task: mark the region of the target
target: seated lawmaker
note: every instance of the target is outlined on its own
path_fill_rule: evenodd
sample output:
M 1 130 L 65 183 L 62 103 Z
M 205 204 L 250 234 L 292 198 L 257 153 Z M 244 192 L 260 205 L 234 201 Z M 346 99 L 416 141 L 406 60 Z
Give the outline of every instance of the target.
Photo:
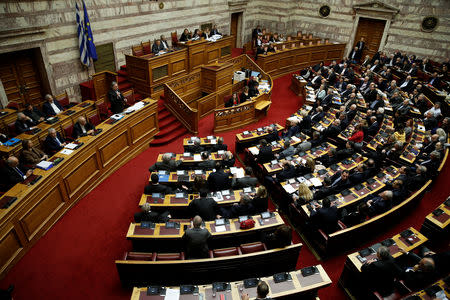
M 137 223 L 145 222 L 162 223 L 166 223 L 171 217 L 168 210 L 161 213 L 151 211 L 151 205 L 148 203 L 144 203 L 141 208 L 143 210 L 134 214 L 134 222 Z
M 67 144 L 64 139 L 60 134 L 60 133 L 55 130 L 55 128 L 50 128 L 48 131 L 49 133 L 44 142 L 45 148 L 48 153 L 53 154 L 61 150 Z
M 194 200 L 189 203 L 189 210 L 192 216 L 196 216 L 197 215 L 201 217 L 205 221 L 212 221 L 221 217 L 219 213 L 219 208 L 217 203 L 212 197 L 207 197 L 207 191 L 202 191 L 199 198 L 195 198 Z
M 5 192 L 18 183 L 22 182 L 31 175 L 32 175 L 33 169 L 28 169 L 19 163 L 19 161 L 15 156 L 11 156 L 6 159 L 6 162 L 0 173 L 1 174 L 0 178 L 2 178 L 2 186 Z
M 216 145 L 213 146 L 213 151 L 216 152 L 221 150 L 226 151 L 227 151 L 227 146 L 228 145 L 224 144 L 224 140 L 223 137 L 218 137 L 217 140 Z
M 250 167 L 246 167 L 245 170 L 245 176 L 241 178 L 237 178 L 235 173 L 233 176 L 232 183 L 232 188 L 235 189 L 241 189 L 247 187 L 254 187 L 258 184 L 258 180 L 255 176 L 254 178 L 253 169 Z
M 180 37 L 180 42 L 186 42 L 190 40 L 191 38 L 191 34 L 188 29 L 184 29 L 184 30 Z
M 15 123 L 15 130 L 17 135 L 18 135 L 27 131 L 31 130 L 33 127 L 34 123 L 31 118 L 25 115 L 24 113 L 20 112 L 17 115 L 17 119 Z
M 388 210 L 392 207 L 393 193 L 392 191 L 388 190 L 387 190 L 378 194 L 378 196 L 374 196 L 372 195 L 368 197 L 369 199 L 366 203 L 369 209 L 369 213 L 372 217 L 373 216 L 386 212 Z
M 175 171 L 181 163 L 181 161 L 172 160 L 172 154 L 170 153 L 166 153 L 162 155 L 162 160 L 161 162 L 157 162 L 150 167 L 149 170 L 151 172 L 162 170 L 169 171 Z
M 126 98 L 125 98 L 119 90 L 118 83 L 113 81 L 111 84 L 111 88 L 108 93 L 108 98 L 110 102 L 111 106 L 111 110 L 113 114 L 117 114 L 123 112 L 125 106 L 127 102 Z
M 243 195 L 241 198 L 239 203 L 236 203 L 229 207 L 223 207 L 221 208 L 222 216 L 225 218 L 236 218 L 240 216 L 246 216 L 253 215 L 255 210 L 252 204 L 251 198 L 247 195 Z
M 45 120 L 44 114 L 37 108 L 35 107 L 30 103 L 29 102 L 26 106 L 24 111 L 23 112 L 27 117 L 31 118 L 34 124 L 37 124 Z
M 386 297 L 390 295 L 395 291 L 395 287 L 394 283 L 396 278 L 398 278 L 402 271 L 400 267 L 396 264 L 394 258 L 391 256 L 388 248 L 384 246 L 380 246 L 377 251 L 377 259 L 372 259 L 363 264 L 361 268 L 362 275 L 366 276 L 364 277 L 365 281 L 369 283 L 371 289 L 380 293 L 382 297 Z
M 251 99 L 251 97 L 249 93 L 249 88 L 248 86 L 244 86 L 243 91 L 240 96 L 240 103 L 242 103 Z
M 53 97 L 49 94 L 48 93 L 45 97 L 46 102 L 42 105 L 43 113 L 44 113 L 46 117 L 51 117 L 56 115 L 60 113 L 64 110 L 60 103 L 58 101 L 54 101 Z
M 186 255 L 188 259 L 194 259 L 209 258 L 209 252 L 208 241 L 211 236 L 210 232 L 206 229 L 201 227 L 203 219 L 199 216 L 195 216 L 192 223 L 193 227 L 186 230 L 182 238 L 185 245 Z
M 161 45 L 164 51 L 169 51 L 171 47 L 169 45 L 167 40 L 164 35 L 161 35 L 160 37 Z
M 267 296 L 269 292 L 269 287 L 265 281 L 259 281 L 258 285 L 257 286 L 257 291 L 256 289 L 257 294 L 255 300 L 269 300 L 272 299 L 267 297 Z M 249 300 L 250 298 L 251 297 L 247 294 L 242 294 L 241 296 L 241 300 Z
M 215 171 L 209 174 L 207 181 L 209 186 L 210 190 L 215 191 L 225 190 L 231 188 L 231 180 L 228 173 L 224 172 L 220 163 L 218 161 L 216 164 Z
M 408 252 L 401 248 L 400 249 L 401 252 L 407 255 L 407 258 L 413 261 L 413 266 L 405 269 L 400 275 L 400 279 L 402 279 L 407 287 L 414 290 L 420 290 L 433 283 L 436 279 L 435 262 L 431 257 L 427 257 L 421 258 L 417 255 L 411 252 Z
M 233 93 L 230 99 L 225 103 L 225 107 L 230 107 L 234 106 L 239 105 L 239 98 L 237 93 Z
M 164 53 L 165 51 L 164 47 L 161 43 L 161 40 L 157 39 L 152 46 L 152 53 L 155 54 Z
M 361 124 L 357 124 L 354 129 L 352 135 L 347 139 L 355 143 L 362 143 L 364 139 L 364 133 Z
M 42 151 L 34 146 L 33 141 L 28 139 L 26 139 L 22 141 L 22 145 L 21 162 L 25 165 L 30 165 L 34 167 L 35 165 L 44 160 L 48 160 L 48 156 Z
M 338 228 L 338 211 L 336 206 L 331 206 L 330 198 L 325 198 L 322 202 L 322 206 L 318 206 L 314 207 L 311 213 L 310 217 L 311 223 L 314 228 L 323 230 L 325 233 L 329 234 L 335 232 Z
M 259 145 L 260 145 L 259 150 L 259 152 L 256 159 L 258 163 L 263 164 L 269 162 L 274 159 L 274 155 L 272 151 L 272 146 L 268 144 L 266 140 L 265 139 L 261 139 Z
M 189 146 L 186 147 L 186 151 L 188 151 L 194 153 L 200 153 L 204 151 L 205 149 L 201 146 L 201 142 L 199 138 L 197 138 L 193 141 L 193 145 Z
M 289 226 L 284 224 L 284 225 L 279 226 L 274 232 L 266 234 L 263 233 L 262 242 L 264 242 L 267 248 L 268 249 L 283 248 L 292 244 L 292 228 Z
M 144 192 L 144 194 L 146 194 L 150 195 L 154 193 L 169 194 L 173 193 L 171 192 L 173 191 L 169 187 L 165 185 L 159 184 L 159 178 L 158 174 L 154 173 L 151 176 L 151 183 L 145 187 Z
M 73 139 L 77 139 L 84 136 L 89 135 L 93 135 L 95 130 L 95 127 L 90 123 L 86 121 L 85 117 L 81 116 L 80 116 L 74 126 L 72 135 Z
M 211 159 L 211 157 L 209 153 L 205 151 L 206 152 L 202 152 L 201 155 L 202 161 L 197 164 L 198 168 L 204 170 L 212 170 L 215 166 L 215 161 Z

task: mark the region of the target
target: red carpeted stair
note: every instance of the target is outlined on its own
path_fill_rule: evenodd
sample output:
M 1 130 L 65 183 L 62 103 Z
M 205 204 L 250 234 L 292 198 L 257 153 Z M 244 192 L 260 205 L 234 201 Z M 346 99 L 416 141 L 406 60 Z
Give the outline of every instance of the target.
M 188 131 L 183 125 L 163 104 L 163 100 L 158 100 L 158 114 L 159 134 L 155 135 L 155 139 L 150 143 L 150 146 L 158 146 L 165 145 L 178 138 L 181 136 L 188 134 Z

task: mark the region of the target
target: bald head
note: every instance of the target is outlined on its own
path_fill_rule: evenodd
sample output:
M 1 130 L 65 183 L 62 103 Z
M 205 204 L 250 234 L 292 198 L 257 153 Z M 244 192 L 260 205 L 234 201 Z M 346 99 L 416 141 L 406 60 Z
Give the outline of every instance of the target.
M 200 216 L 196 215 L 193 220 L 193 224 L 194 228 L 200 228 L 200 227 L 202 223 L 202 218 Z
M 19 162 L 17 157 L 11 156 L 6 160 L 7 165 L 13 168 L 17 167 L 17 166 Z

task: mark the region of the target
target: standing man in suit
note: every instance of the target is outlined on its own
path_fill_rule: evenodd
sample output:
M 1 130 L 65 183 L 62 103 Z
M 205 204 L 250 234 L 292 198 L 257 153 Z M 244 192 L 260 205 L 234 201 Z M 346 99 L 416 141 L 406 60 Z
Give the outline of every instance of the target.
M 65 140 L 64 139 L 54 128 L 50 128 L 48 131 L 49 133 L 44 142 L 46 150 L 47 151 L 53 154 L 61 150 L 66 144 Z
M 32 129 L 34 124 L 31 118 L 25 115 L 24 113 L 20 112 L 17 115 L 17 119 L 15 123 L 15 130 L 17 135 Z
M 54 101 L 53 97 L 49 94 L 48 93 L 45 97 L 46 102 L 44 103 L 42 108 L 44 113 L 46 117 L 51 117 L 56 115 L 60 113 L 64 110 L 60 103 L 58 101 Z
M 362 37 L 361 36 L 360 41 L 357 42 L 356 46 L 359 52 L 359 53 L 360 58 L 365 47 L 365 39 L 366 38 Z
M 355 64 L 359 62 L 360 59 L 359 54 L 360 56 L 360 52 L 357 46 L 355 46 L 350 53 L 348 58 L 351 62 Z
M 198 215 L 193 218 L 193 227 L 186 230 L 182 238 L 185 244 L 186 253 L 187 259 L 198 258 L 205 258 L 209 257 L 209 252 L 208 241 L 211 236 L 210 232 L 206 229 L 201 227 L 202 223 L 202 218 Z
M 220 163 L 218 162 L 217 162 L 215 167 L 216 171 L 209 174 L 209 176 L 207 181 L 210 189 L 214 191 L 224 190 L 232 188 L 231 187 L 231 181 L 229 177 L 229 174 L 224 172 Z
M 111 111 L 115 114 L 120 113 L 123 111 L 126 104 L 126 99 L 119 90 L 117 82 L 112 81 L 111 85 L 111 89 L 108 93 L 108 98 L 110 102 L 111 106 Z
M 32 169 L 27 170 L 25 167 L 19 165 L 19 161 L 15 156 L 11 156 L 7 158 L 6 163 L 1 172 L 3 180 L 2 184 L 5 188 L 5 191 L 8 190 L 18 183 L 22 182 L 30 176 L 32 175 Z
M 160 223 L 164 223 L 168 221 L 169 221 L 170 217 L 169 211 L 165 211 L 161 213 L 151 211 L 151 207 L 149 203 L 144 203 L 141 208 L 143 210 L 134 214 L 134 219 L 135 223 L 147 222 Z
M 338 211 L 336 206 L 331 206 L 330 198 L 325 198 L 322 202 L 322 206 L 316 206 L 311 213 L 310 218 L 313 226 L 318 229 L 322 229 L 325 233 L 329 234 L 335 232 L 338 228 Z
M 274 155 L 273 154 L 271 145 L 268 145 L 267 141 L 265 139 L 261 139 L 260 142 L 259 152 L 257 158 L 257 162 L 261 164 L 263 164 L 268 162 L 274 159 Z
M 76 139 L 83 136 L 89 135 L 93 135 L 95 130 L 95 128 L 93 125 L 86 121 L 85 117 L 81 116 L 80 116 L 74 126 L 73 133 L 72 135 L 73 139 Z
M 212 221 L 221 217 L 219 213 L 219 209 L 216 201 L 212 197 L 207 197 L 207 191 L 200 191 L 200 198 L 195 198 L 189 205 L 189 209 L 193 217 L 197 215 L 201 217 L 205 221 Z

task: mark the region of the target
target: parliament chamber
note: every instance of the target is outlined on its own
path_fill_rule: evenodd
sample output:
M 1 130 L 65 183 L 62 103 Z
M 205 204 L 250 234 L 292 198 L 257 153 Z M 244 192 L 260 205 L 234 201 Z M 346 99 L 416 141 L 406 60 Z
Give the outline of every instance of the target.
M 58 1 L 6 1 L 0 14 L 13 27 L 0 29 L 0 124 L 0 299 L 257 299 L 450 299 L 450 195 L 448 158 L 450 149 L 449 80 L 449 4 L 390 0 L 365 2 L 339 0 L 328 4 L 309 0 L 276 4 L 269 1 L 149 2 L 108 0 L 103 3 L 88 0 L 69 3 Z

